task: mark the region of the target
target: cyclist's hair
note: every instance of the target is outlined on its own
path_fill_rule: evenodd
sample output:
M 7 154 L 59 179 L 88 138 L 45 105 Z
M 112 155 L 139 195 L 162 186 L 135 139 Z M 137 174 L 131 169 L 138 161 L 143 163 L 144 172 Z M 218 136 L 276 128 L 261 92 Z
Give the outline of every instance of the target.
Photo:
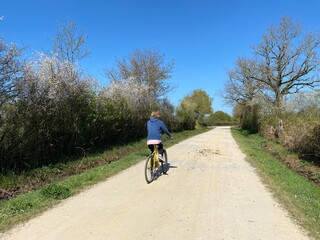
M 151 117 L 154 117 L 159 118 L 159 115 L 160 117 L 159 111 L 154 111 L 151 113 Z

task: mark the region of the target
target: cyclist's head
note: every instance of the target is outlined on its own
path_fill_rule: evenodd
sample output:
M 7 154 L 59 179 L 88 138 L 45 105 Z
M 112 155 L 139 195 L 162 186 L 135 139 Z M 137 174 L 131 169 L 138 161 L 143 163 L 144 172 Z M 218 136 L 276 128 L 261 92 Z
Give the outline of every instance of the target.
M 154 111 L 151 113 L 151 117 L 154 117 L 159 118 L 160 116 L 159 111 Z

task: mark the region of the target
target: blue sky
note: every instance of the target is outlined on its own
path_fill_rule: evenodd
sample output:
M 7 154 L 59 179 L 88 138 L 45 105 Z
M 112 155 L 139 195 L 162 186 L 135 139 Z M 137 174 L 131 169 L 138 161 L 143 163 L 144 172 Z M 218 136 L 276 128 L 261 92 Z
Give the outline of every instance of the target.
M 51 47 L 51 42 L 54 37 L 57 25 L 65 24 L 69 19 L 88 34 L 87 47 L 92 53 L 82 64 L 84 68 L 104 85 L 107 83 L 102 70 L 113 65 L 116 58 L 124 58 L 137 49 L 143 50 L 153 49 L 164 55 L 168 61 L 174 59 L 175 63 L 175 70 L 171 83 L 177 87 L 168 96 L 169 100 L 176 106 L 187 95 L 196 89 L 204 89 L 213 100 L 213 111 L 222 111 L 232 114 L 232 109 L 224 104 L 223 100 L 218 96 L 218 91 L 222 90 L 227 77 L 227 70 L 233 68 L 236 59 L 241 56 L 252 56 L 251 46 L 261 42 L 262 36 L 270 25 L 278 23 L 282 16 L 292 17 L 294 21 L 301 21 L 306 31 L 320 31 L 320 0 L 270 0 L 266 1 L 252 0 L 107 0 L 76 1 L 63 0 L 1 0 L 0 9 L 0 35 L 8 43 L 13 42 L 22 47 L 28 46 L 27 54 L 33 51 L 48 51 Z

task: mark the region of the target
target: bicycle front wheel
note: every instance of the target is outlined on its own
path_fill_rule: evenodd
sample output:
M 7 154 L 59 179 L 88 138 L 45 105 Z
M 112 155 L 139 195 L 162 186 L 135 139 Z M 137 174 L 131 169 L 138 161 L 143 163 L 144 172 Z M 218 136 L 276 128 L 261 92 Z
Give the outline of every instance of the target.
M 150 155 L 147 159 L 145 165 L 145 177 L 146 181 L 148 184 L 152 182 L 154 179 L 154 159 L 152 155 Z

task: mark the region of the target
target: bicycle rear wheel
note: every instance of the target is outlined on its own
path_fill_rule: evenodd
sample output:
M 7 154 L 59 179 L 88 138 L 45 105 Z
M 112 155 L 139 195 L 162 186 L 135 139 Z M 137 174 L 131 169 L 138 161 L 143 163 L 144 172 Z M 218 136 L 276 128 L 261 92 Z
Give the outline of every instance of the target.
M 163 175 L 164 174 L 168 171 L 168 157 L 167 152 L 164 148 L 163 151 L 163 160 L 165 160 L 161 163 Z
M 148 184 L 151 183 L 154 179 L 154 159 L 152 155 L 150 155 L 147 159 L 145 165 L 145 177 L 146 181 Z

